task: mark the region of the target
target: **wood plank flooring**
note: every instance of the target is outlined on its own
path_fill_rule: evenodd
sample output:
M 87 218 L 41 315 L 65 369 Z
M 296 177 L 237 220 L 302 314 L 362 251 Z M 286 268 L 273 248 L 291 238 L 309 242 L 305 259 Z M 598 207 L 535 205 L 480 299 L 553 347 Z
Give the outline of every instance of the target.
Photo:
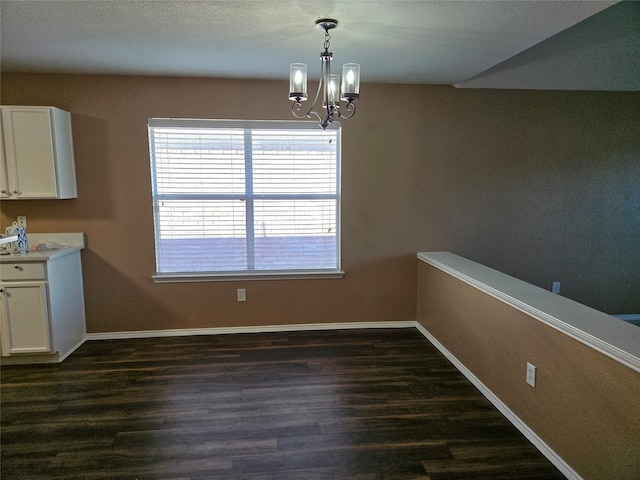
M 33 366 L 3 366 L 1 374 L 1 479 L 83 479 L 191 480 L 210 479 L 295 480 L 335 479 L 350 480 L 406 479 L 436 480 L 467 479 L 560 479 L 565 478 L 415 329 L 366 329 L 117 340 L 87 342 L 62 364 Z

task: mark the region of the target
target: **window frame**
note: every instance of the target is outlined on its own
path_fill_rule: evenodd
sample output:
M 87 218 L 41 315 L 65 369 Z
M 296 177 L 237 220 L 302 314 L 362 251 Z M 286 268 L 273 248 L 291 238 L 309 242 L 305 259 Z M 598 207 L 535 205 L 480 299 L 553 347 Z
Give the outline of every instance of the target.
M 336 268 L 317 269 L 211 271 L 157 272 L 150 278 L 156 283 L 226 281 L 263 280 L 298 279 L 344 278 L 345 273 L 341 268 L 341 137 L 341 126 L 339 122 L 335 122 L 326 129 L 336 131 L 336 191 L 335 195 L 336 207 Z M 156 271 L 158 266 L 158 255 L 157 246 L 159 231 L 159 215 L 157 215 L 158 203 L 163 197 L 158 196 L 156 190 L 156 175 L 153 127 L 188 128 L 219 128 L 277 130 L 318 130 L 318 123 L 309 121 L 244 120 L 189 119 L 181 118 L 149 118 L 147 123 L 149 147 L 154 231 L 154 254 L 156 262 Z M 228 198 L 245 200 L 248 204 L 262 196 L 246 191 L 242 195 L 228 194 Z M 299 194 L 300 197 L 309 198 L 315 195 Z M 211 198 L 219 198 L 221 194 L 211 194 Z M 247 172 L 247 177 L 252 177 L 253 169 Z M 247 226 L 247 234 L 254 229 Z M 296 198 L 296 194 L 291 194 L 291 198 Z

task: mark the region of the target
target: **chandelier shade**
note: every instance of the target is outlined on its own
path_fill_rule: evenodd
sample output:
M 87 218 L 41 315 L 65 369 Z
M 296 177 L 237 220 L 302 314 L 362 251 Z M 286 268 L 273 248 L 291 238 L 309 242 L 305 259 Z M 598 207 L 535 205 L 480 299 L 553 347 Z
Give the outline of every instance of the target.
M 359 96 L 360 72 L 360 64 L 348 63 L 343 66 L 343 71 L 341 91 L 341 100 L 357 99 Z
M 325 33 L 324 50 L 320 53 L 321 67 L 320 78 L 318 84 L 318 89 L 314 100 L 308 110 L 302 110 L 302 103 L 308 99 L 307 88 L 307 65 L 302 63 L 294 63 L 290 65 L 290 78 L 289 99 L 293 101 L 292 114 L 297 118 L 309 118 L 313 115 L 320 120 L 320 126 L 324 129 L 337 118 L 350 118 L 355 115 L 356 109 L 354 102 L 359 98 L 360 80 L 360 65 L 355 63 L 348 63 L 342 66 L 342 80 L 339 75 L 331 72 L 331 62 L 334 56 L 329 50 L 331 37 L 328 31 L 337 27 L 339 21 L 332 19 L 319 19 L 316 23 L 317 28 L 323 29 Z M 317 102 L 322 91 L 322 109 L 321 113 L 314 111 Z M 341 101 L 347 102 L 342 108 Z
M 339 75 L 335 74 L 330 74 L 328 80 L 325 85 L 326 85 L 326 102 L 323 102 L 323 107 L 328 105 L 334 107 L 339 104 L 339 87 L 340 79 Z
M 307 99 L 307 65 L 302 63 L 293 63 L 290 67 L 290 98 L 299 98 L 301 102 Z

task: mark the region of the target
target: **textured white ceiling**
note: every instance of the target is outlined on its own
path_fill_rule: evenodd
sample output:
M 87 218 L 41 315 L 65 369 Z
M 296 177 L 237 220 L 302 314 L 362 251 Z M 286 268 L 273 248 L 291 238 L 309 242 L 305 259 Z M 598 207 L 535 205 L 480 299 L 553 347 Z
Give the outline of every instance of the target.
M 489 88 L 499 84 L 501 88 L 536 88 L 535 83 L 548 77 L 549 72 L 540 66 L 544 60 L 554 60 L 559 54 L 550 44 L 558 34 L 586 19 L 593 21 L 618 7 L 615 1 L 472 0 L 465 1 L 370 0 L 138 0 L 0 0 L 1 69 L 5 72 L 92 73 L 287 79 L 289 63 L 297 61 L 309 64 L 311 76 L 317 74 L 324 33 L 314 27 L 315 20 L 325 17 L 337 18 L 340 26 L 332 32 L 331 48 L 336 63 L 356 62 L 361 64 L 363 82 L 430 83 Z M 532 56 L 535 78 L 528 75 L 519 60 L 516 68 L 505 63 L 536 45 L 547 45 L 545 58 Z M 616 39 L 608 38 L 609 44 L 593 43 L 589 46 L 612 58 L 609 47 L 616 46 Z M 637 49 L 640 42 L 638 35 L 627 32 L 623 46 Z M 640 2 L 633 2 L 631 26 L 640 25 Z M 616 89 L 610 77 L 606 85 L 592 82 L 595 89 Z M 565 48 L 560 54 L 563 65 L 573 53 Z M 519 83 L 510 86 L 509 80 L 514 74 Z M 586 54 L 582 61 L 594 62 L 595 58 Z M 628 66 L 632 76 L 639 62 Z M 571 89 L 579 87 L 563 77 Z

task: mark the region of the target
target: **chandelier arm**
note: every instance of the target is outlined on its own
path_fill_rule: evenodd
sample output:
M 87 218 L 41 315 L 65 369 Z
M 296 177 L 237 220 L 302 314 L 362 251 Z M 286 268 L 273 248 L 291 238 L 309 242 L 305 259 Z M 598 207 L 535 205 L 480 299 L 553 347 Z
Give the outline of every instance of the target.
M 320 76 L 325 80 L 324 97 L 323 102 L 326 107 L 326 117 L 327 121 L 331 122 L 333 118 L 333 107 L 329 101 L 329 81 L 331 73 L 331 64 L 332 54 L 328 52 L 328 48 L 329 40 L 326 40 L 325 44 L 327 48 L 325 50 L 326 57 L 323 58 L 324 73 Z M 329 38 L 328 30 L 326 30 L 326 36 Z
M 321 125 L 325 125 L 324 129 L 328 123 L 327 118 L 323 119 L 321 115 L 314 111 L 313 110 L 317 103 L 320 96 L 324 82 L 325 70 L 325 62 L 321 62 L 321 68 L 320 77 L 316 94 L 314 100 L 311 104 L 310 108 L 303 116 L 295 114 L 301 110 L 302 106 L 298 107 L 294 109 L 296 107 L 295 103 L 292 107 L 292 111 L 293 115 L 297 118 L 311 118 L 311 115 L 315 115 L 321 123 Z
M 350 118 L 354 116 L 356 112 L 356 106 L 354 102 L 348 101 L 345 107 L 346 112 L 348 112 L 347 114 L 343 114 L 342 112 L 338 110 L 338 115 L 340 118 L 344 118 L 346 119 Z
M 319 98 L 320 94 L 323 84 L 325 73 L 325 63 L 321 61 L 321 67 L 320 76 L 319 80 L 318 87 L 314 100 L 309 110 L 309 114 L 311 111 L 315 106 Z
M 332 123 L 333 122 L 333 118 L 332 115 L 328 114 L 327 115 L 323 120 L 318 114 L 318 116 L 320 119 L 320 126 L 324 129 L 326 129 L 328 125 Z
M 309 112 L 303 113 L 301 116 L 299 113 L 302 109 L 302 105 L 299 101 L 295 101 L 292 105 L 291 111 L 294 117 L 302 119 L 305 118 L 309 118 Z
M 317 119 L 321 122 L 322 125 L 323 120 L 321 116 L 321 115 L 314 111 L 310 111 L 308 116 L 307 117 L 307 118 L 311 118 L 311 115 L 316 115 L 314 116 L 318 118 Z

